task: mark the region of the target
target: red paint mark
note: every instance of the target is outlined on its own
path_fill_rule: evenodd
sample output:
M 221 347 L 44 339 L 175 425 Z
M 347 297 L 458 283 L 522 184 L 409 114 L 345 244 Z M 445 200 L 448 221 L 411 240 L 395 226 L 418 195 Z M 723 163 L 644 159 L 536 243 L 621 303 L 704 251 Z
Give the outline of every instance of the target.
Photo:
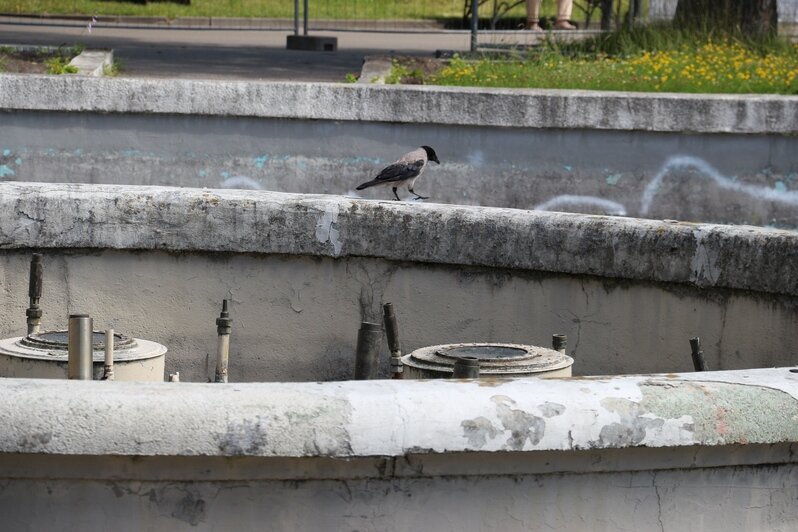
M 726 410 L 722 407 L 718 407 L 716 411 L 716 419 L 715 430 L 717 434 L 724 435 L 728 434 L 728 426 L 725 419 Z

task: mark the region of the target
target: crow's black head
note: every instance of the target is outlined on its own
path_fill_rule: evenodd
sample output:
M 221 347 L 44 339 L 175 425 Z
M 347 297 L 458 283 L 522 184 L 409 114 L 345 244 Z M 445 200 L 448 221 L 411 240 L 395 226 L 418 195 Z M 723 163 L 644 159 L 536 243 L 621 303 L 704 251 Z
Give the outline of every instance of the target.
M 440 164 L 440 162 L 438 158 L 436 153 L 432 147 L 428 146 L 424 145 L 426 146 L 421 146 L 422 149 L 424 149 L 427 155 L 429 161 L 433 161 L 438 164 Z

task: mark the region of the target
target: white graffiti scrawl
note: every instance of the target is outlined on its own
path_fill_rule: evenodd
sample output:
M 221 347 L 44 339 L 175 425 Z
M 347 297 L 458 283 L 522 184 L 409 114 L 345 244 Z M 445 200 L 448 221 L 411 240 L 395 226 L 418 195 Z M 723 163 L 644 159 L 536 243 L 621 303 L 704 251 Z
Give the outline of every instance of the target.
M 743 193 L 756 198 L 776 202 L 785 203 L 791 205 L 798 206 L 798 191 L 779 190 L 772 188 L 741 183 L 723 175 L 716 169 L 708 163 L 700 158 L 688 156 L 675 156 L 668 159 L 661 169 L 645 188 L 643 192 L 640 213 L 645 216 L 649 211 L 655 196 L 662 182 L 669 172 L 675 169 L 694 168 L 700 172 L 699 176 L 710 179 L 721 188 Z
M 588 205 L 598 207 L 602 209 L 608 214 L 623 216 L 627 214 L 625 206 L 619 203 L 599 197 L 580 195 L 561 195 L 550 199 L 532 208 L 535 210 L 545 210 L 543 211 L 553 210 L 560 206 L 569 205 Z
M 639 213 L 644 216 L 648 214 L 665 178 L 674 170 L 691 168 L 698 171 L 697 177 L 708 179 L 715 183 L 720 188 L 742 193 L 758 199 L 786 204 L 798 207 L 798 190 L 787 190 L 783 183 L 781 188 L 775 188 L 741 183 L 732 178 L 723 175 L 709 163 L 697 157 L 681 155 L 669 157 L 645 187 L 641 196 Z M 533 207 L 536 210 L 552 210 L 564 205 L 588 205 L 602 208 L 608 214 L 623 216 L 627 214 L 627 207 L 620 203 L 610 200 L 593 196 L 564 194 L 556 196 Z

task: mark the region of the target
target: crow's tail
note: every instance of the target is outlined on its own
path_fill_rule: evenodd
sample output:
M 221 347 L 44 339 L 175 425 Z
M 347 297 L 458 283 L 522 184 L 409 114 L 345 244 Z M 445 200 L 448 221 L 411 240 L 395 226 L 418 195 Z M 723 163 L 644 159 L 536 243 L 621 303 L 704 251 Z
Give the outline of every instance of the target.
M 373 180 L 362 184 L 357 187 L 356 186 L 356 190 L 362 190 L 368 188 L 377 184 L 377 180 Z

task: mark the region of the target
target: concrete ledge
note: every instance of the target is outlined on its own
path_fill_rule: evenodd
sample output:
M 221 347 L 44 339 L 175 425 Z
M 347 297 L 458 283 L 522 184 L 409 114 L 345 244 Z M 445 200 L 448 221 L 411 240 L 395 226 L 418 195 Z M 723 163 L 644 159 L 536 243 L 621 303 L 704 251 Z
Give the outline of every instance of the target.
M 257 529 L 268 523 L 269 530 L 500 530 L 509 532 L 550 529 L 579 532 L 586 530 L 692 530 L 698 522 L 702 530 L 717 532 L 747 528 L 791 531 L 798 517 L 795 505 L 798 443 L 798 375 L 784 369 L 558 380 L 476 381 L 381 381 L 240 385 L 0 380 L 0 480 L 3 489 L 0 506 L 8 527 L 47 530 L 75 528 L 75 508 L 80 508 L 80 530 L 136 530 Z
M 790 443 L 798 441 L 798 375 L 784 368 L 758 370 L 645 376 L 624 376 L 588 379 L 524 379 L 503 381 L 360 381 L 320 383 L 266 383 L 226 385 L 3 379 L 0 385 L 0 453 L 75 455 L 318 457 L 343 458 L 467 452 L 526 452 L 594 450 L 635 447 L 658 448 Z
M 0 184 L 0 249 L 45 248 L 154 249 L 176 251 L 242 252 L 340 257 L 355 256 L 383 258 L 387 260 L 482 266 L 738 289 L 798 296 L 798 233 L 747 226 L 724 226 L 495 208 L 357 200 L 338 196 L 304 195 L 249 191 L 103 185 L 4 183 Z
M 481 89 L 423 86 L 385 86 L 356 84 L 282 83 L 227 81 L 68 78 L 64 77 L 5 75 L 0 78 L 0 108 L 7 110 L 26 110 L 125 113 L 184 114 L 415 123 L 428 123 L 509 127 L 755 134 L 792 134 L 798 132 L 798 97 L 766 95 L 691 95 L 549 90 Z
M 231 385 L 83 382 L 5 379 L 0 383 L 0 423 L 6 428 L 0 435 L 0 453 L 33 453 L 67 455 L 326 457 L 339 458 L 461 452 L 536 451 L 569 451 L 643 447 L 671 447 L 798 442 L 798 375 L 785 368 L 652 376 L 625 376 L 588 379 L 523 379 L 504 381 L 376 381 L 313 383 L 268 383 Z M 779 416 L 763 416 L 760 412 L 778 412 Z

